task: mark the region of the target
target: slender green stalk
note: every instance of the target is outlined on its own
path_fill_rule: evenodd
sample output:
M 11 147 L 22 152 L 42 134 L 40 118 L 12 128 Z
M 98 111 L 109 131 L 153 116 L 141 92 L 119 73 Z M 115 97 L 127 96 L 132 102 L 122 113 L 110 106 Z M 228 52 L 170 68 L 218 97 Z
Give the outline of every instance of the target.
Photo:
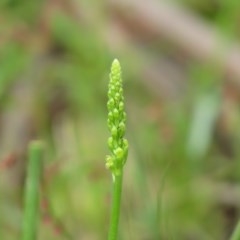
M 39 201 L 40 181 L 42 169 L 42 146 L 41 142 L 37 141 L 33 141 L 29 146 L 29 151 L 26 182 L 25 186 L 24 205 L 23 227 L 22 230 L 22 240 L 35 240 L 37 236 L 37 227 L 39 219 L 38 213 L 39 211 Z
M 120 212 L 121 197 L 122 187 L 122 179 L 123 175 L 121 172 L 120 175 L 116 176 L 113 182 L 112 202 L 112 207 L 111 212 L 110 223 L 108 240 L 113 240 L 117 239 L 118 227 Z
M 113 179 L 113 183 L 112 204 L 108 240 L 116 240 L 118 235 L 118 228 L 120 213 L 121 198 L 122 188 L 123 168 L 127 159 L 128 151 L 128 141 L 124 138 L 125 130 L 126 114 L 124 110 L 124 101 L 122 84 L 121 73 L 121 69 L 119 61 L 116 58 L 112 63 L 110 75 L 110 80 L 108 88 L 108 101 L 107 105 L 108 109 L 108 126 L 111 136 L 108 140 L 108 144 L 111 154 L 106 157 L 106 167 L 111 171 Z
M 237 224 L 237 226 L 236 226 L 232 235 L 230 239 L 231 240 L 240 240 L 240 220 Z

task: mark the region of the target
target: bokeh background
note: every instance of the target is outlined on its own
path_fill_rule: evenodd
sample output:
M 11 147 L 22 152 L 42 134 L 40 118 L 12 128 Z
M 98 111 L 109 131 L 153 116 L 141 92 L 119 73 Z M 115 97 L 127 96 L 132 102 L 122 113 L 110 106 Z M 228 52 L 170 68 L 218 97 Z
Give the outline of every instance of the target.
M 240 0 L 108 0 L 104 1 L 90 0 L 0 0 L 0 239 L 13 240 L 20 238 L 23 209 L 23 188 L 25 179 L 28 143 L 34 139 L 41 139 L 45 145 L 44 170 L 41 187 L 41 211 L 38 239 L 58 239 L 91 240 L 106 239 L 108 229 L 111 194 L 111 175 L 105 168 L 105 157 L 108 153 L 107 140 L 109 134 L 106 121 L 107 115 L 106 107 L 108 78 L 111 63 L 114 58 L 118 58 L 122 64 L 127 116 L 127 137 L 131 148 L 125 170 L 119 239 L 144 240 L 228 240 L 238 221 L 240 204 L 240 150 L 240 117 L 239 113 L 240 93 Z

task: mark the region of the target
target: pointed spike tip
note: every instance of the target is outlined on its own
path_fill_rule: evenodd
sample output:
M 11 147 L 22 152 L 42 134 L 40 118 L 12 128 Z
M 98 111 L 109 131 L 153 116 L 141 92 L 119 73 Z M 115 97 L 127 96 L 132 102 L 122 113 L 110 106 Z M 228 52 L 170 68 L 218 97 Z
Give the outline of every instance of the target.
M 120 66 L 120 63 L 118 59 L 116 58 L 115 58 L 112 63 L 112 66 Z
M 113 61 L 114 64 L 118 63 L 119 65 L 119 61 L 116 57 Z

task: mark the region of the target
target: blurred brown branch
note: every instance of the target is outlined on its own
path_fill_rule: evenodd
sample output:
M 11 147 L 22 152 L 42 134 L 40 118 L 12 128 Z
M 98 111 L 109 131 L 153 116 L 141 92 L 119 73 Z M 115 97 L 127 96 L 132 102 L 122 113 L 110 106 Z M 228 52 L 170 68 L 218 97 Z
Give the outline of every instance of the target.
M 222 68 L 227 77 L 239 85 L 240 69 L 240 47 L 237 43 L 229 41 L 220 34 L 215 27 L 205 22 L 201 19 L 197 17 L 189 11 L 175 4 L 170 4 L 169 2 L 161 0 L 162 1 L 151 0 L 147 1 L 135 0 L 122 0 L 118 1 L 114 0 L 109 0 L 111 12 L 120 19 L 124 23 L 126 28 L 133 28 L 129 30 L 133 33 L 133 29 L 142 34 L 142 38 L 152 38 L 159 39 L 163 38 L 171 42 L 181 49 L 188 53 L 191 57 L 204 62 L 212 63 L 214 66 Z

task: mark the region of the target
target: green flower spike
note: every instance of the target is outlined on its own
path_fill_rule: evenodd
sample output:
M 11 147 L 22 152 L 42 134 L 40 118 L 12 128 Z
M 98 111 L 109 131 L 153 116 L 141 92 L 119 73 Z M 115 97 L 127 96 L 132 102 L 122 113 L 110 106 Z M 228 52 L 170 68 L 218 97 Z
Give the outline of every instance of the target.
M 126 114 L 124 110 L 124 102 L 122 82 L 121 75 L 121 67 L 119 62 L 116 58 L 113 62 L 111 67 L 110 80 L 108 88 L 108 100 L 107 104 L 108 110 L 108 126 L 111 136 L 108 140 L 108 144 L 111 154 L 106 157 L 106 167 L 112 171 L 113 176 L 117 175 L 121 172 L 124 165 L 126 161 L 128 153 L 128 141 L 124 138 L 125 130 Z
M 118 230 L 118 226 L 120 214 L 121 197 L 122 187 L 123 171 L 123 167 L 126 161 L 128 153 L 128 143 L 126 139 L 124 139 L 125 130 L 126 114 L 124 110 L 124 102 L 122 82 L 121 75 L 121 69 L 119 61 L 116 58 L 112 63 L 110 75 L 110 80 L 108 88 L 108 100 L 107 104 L 108 110 L 108 126 L 111 136 L 108 140 L 108 144 L 111 154 L 106 157 L 106 167 L 112 172 L 113 180 L 113 187 L 112 198 L 111 211 L 109 232 L 108 236 L 108 240 L 117 240 Z

